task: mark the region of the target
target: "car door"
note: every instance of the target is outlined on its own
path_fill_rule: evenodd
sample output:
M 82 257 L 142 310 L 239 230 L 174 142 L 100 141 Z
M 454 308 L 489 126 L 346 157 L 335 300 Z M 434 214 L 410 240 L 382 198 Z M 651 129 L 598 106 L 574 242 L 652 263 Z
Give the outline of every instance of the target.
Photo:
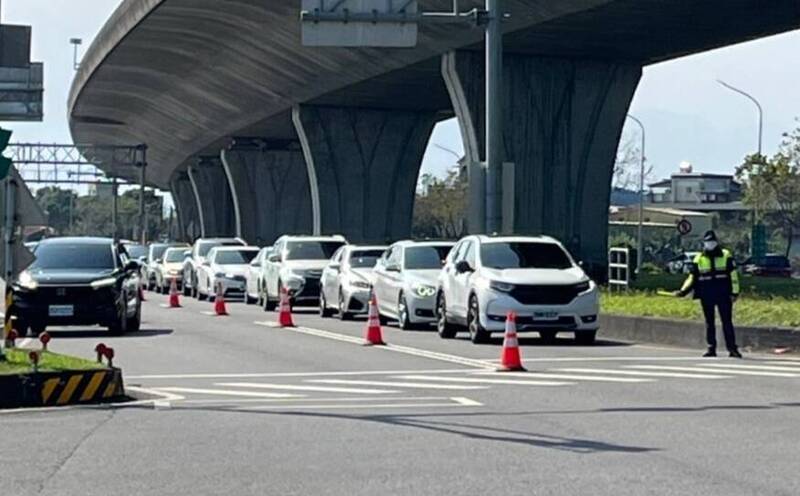
M 388 260 L 397 249 L 397 247 L 389 247 L 376 264 L 374 269 L 374 273 L 373 293 L 376 299 L 379 310 L 383 307 L 383 300 L 385 299 L 386 293 L 385 287 L 387 283 L 386 266 Z
M 266 270 L 266 286 L 271 299 L 277 299 L 279 294 L 278 282 L 280 267 L 283 256 L 284 241 L 280 241 L 275 244 L 274 250 L 267 263 Z
M 452 304 L 455 300 L 454 285 L 455 276 L 456 274 L 455 265 L 466 242 L 465 241 L 461 241 L 454 247 L 446 259 L 446 261 L 439 278 L 440 288 L 445 299 L 449 314 L 452 314 L 453 310 Z
M 397 304 L 399 300 L 399 294 L 402 287 L 403 280 L 402 265 L 404 248 L 399 247 L 394 250 L 388 259 L 384 268 L 384 281 L 383 288 L 384 294 L 383 301 L 378 303 L 387 315 L 397 317 Z
M 266 251 L 266 249 L 262 249 L 254 259 L 248 264 L 246 282 L 246 291 L 248 296 L 255 295 L 257 294 L 257 280 L 260 272 L 261 262 Z
M 326 302 L 337 302 L 338 295 L 336 293 L 338 286 L 341 267 L 341 263 L 346 248 L 343 246 L 336 251 L 329 262 L 323 270 L 321 277 L 321 289 Z
M 458 258 L 455 262 L 455 266 L 460 262 L 467 262 L 473 270 L 460 272 L 454 267 L 453 283 L 452 287 L 453 299 L 447 302 L 451 306 L 453 315 L 459 319 L 466 319 L 471 280 L 476 268 L 477 260 L 476 254 L 477 244 L 471 240 L 467 240 L 461 248 Z

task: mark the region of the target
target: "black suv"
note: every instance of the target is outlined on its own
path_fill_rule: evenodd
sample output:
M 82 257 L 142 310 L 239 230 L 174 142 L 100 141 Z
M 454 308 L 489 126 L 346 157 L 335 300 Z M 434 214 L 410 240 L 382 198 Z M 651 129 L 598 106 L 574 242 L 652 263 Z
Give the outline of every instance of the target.
M 43 332 L 48 325 L 99 325 L 108 327 L 111 332 L 119 334 L 139 330 L 141 318 L 141 303 L 138 290 L 139 278 L 139 264 L 128 257 L 123 246 L 114 244 L 113 240 L 106 238 L 55 238 L 42 241 L 34 251 L 36 259 L 12 284 L 13 298 L 13 313 L 17 319 L 16 328 L 19 334 L 26 335 L 29 328 L 36 334 Z

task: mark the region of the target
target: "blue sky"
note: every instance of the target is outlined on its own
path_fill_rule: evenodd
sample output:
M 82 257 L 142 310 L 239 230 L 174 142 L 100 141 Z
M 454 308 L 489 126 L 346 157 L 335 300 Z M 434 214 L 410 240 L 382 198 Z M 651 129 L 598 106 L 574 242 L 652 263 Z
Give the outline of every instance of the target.
M 800 99 L 797 95 L 797 83 L 800 79 L 800 64 L 796 64 L 800 41 L 800 31 L 788 33 L 647 67 L 630 111 L 645 123 L 647 134 L 647 158 L 655 167 L 655 177 L 665 176 L 676 169 L 681 161 L 693 162 L 696 170 L 712 172 L 732 172 L 743 156 L 756 150 L 757 116 L 754 105 L 744 98 L 721 87 L 714 80 L 722 79 L 749 92 L 759 99 L 764 109 L 764 152 L 771 153 L 775 151 L 783 133 L 796 127 L 795 118 L 800 116 Z M 33 59 L 45 62 L 45 119 L 43 123 L 18 123 L 8 126 L 15 131 L 14 141 L 70 142 L 66 113 L 66 99 L 73 74 L 71 37 L 82 37 L 87 46 L 119 2 L 114 0 L 3 0 L 3 23 L 33 25 Z M 439 144 L 460 153 L 462 149 L 458 128 L 454 121 L 447 121 L 437 126 L 423 164 L 423 171 L 441 174 L 454 164 L 454 156 L 433 146 Z M 625 133 L 637 132 L 633 126 L 628 126 Z

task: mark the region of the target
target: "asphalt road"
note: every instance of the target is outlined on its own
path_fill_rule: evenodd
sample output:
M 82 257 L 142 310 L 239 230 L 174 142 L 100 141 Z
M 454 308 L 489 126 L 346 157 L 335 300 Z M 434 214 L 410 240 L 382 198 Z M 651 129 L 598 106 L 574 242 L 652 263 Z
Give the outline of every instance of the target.
M 800 495 L 800 428 L 800 359 L 751 356 L 742 361 L 697 358 L 701 350 L 668 349 L 603 341 L 592 347 L 575 347 L 568 338 L 546 346 L 533 337 L 520 340 L 528 374 L 493 373 L 502 340 L 477 347 L 465 338 L 443 341 L 433 332 L 383 328 L 388 347 L 364 347 L 359 344 L 365 321 L 342 322 L 306 312 L 295 314 L 298 330 L 274 328 L 277 315 L 240 303 L 229 303 L 230 317 L 210 317 L 211 303 L 183 299 L 184 309 L 164 309 L 165 297 L 148 292 L 142 332 L 123 337 L 108 337 L 103 330 L 53 330 L 52 350 L 91 357 L 98 341 L 114 347 L 129 390 L 147 400 L 126 405 L 0 413 L 0 494 L 5 495 L 415 495 L 477 494 L 538 495 Z

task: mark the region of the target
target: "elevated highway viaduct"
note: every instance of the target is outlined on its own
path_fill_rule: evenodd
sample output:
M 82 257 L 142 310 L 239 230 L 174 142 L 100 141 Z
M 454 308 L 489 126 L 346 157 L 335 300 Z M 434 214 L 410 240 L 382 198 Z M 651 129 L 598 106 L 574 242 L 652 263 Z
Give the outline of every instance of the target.
M 303 47 L 298 0 L 125 0 L 94 40 L 74 80 L 67 108 L 74 142 L 148 144 L 148 181 L 173 192 L 185 236 L 238 234 L 255 243 L 266 244 L 284 232 L 342 233 L 353 241 L 385 241 L 409 236 L 415 187 L 423 154 L 435 122 L 455 116 L 460 125 L 471 177 L 470 230 L 482 231 L 480 167 L 483 158 L 484 70 L 481 28 L 439 24 L 421 26 L 418 46 L 412 49 Z M 644 66 L 706 50 L 791 30 L 800 26 L 800 1 L 790 0 L 506 0 L 505 36 L 504 131 L 505 161 L 514 164 L 511 228 L 516 233 L 549 233 L 564 241 L 595 273 L 602 273 L 606 258 L 608 200 L 614 158 L 623 123 Z M 426 10 L 451 10 L 450 0 L 422 0 L 419 7 Z M 460 0 L 462 10 L 481 6 L 481 2 Z

